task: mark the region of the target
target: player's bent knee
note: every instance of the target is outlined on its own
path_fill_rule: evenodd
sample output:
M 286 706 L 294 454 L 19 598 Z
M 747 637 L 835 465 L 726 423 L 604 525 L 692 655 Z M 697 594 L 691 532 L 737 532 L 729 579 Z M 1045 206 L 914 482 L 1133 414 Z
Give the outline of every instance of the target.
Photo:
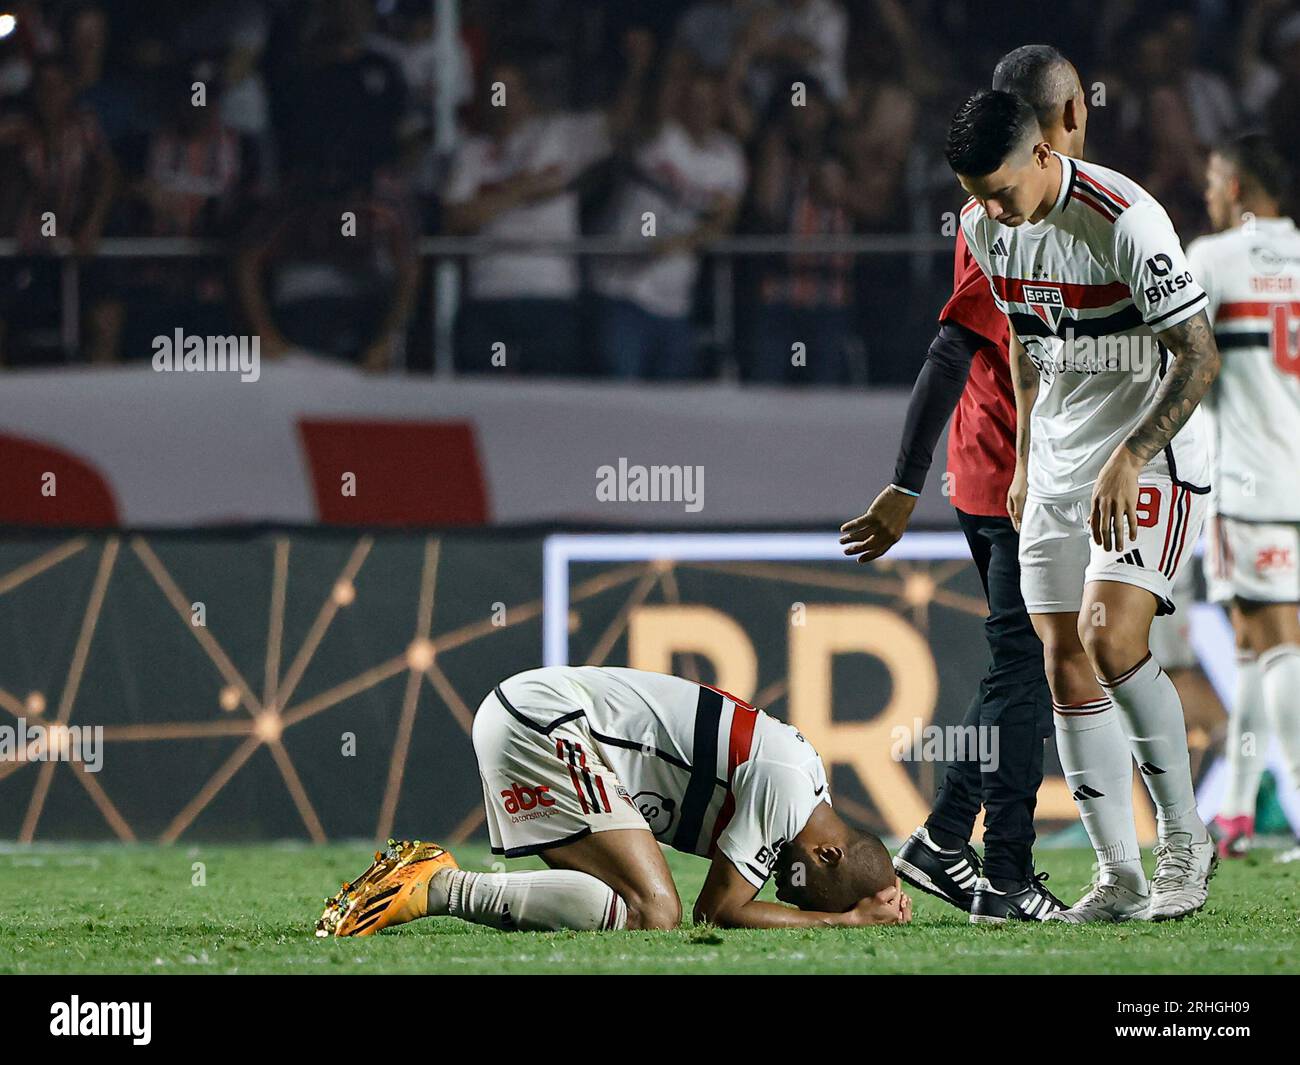
M 1074 702 L 1087 697 L 1094 683 L 1089 660 L 1082 647 L 1072 643 L 1069 647 L 1055 646 L 1045 648 L 1044 667 L 1050 689 L 1056 699 L 1062 702 Z
M 1080 635 L 1088 659 L 1097 676 L 1105 680 L 1119 677 L 1134 666 L 1148 653 L 1144 642 L 1134 638 L 1132 633 L 1116 628 L 1089 625 L 1081 626 Z
M 637 930 L 669 930 L 677 928 L 682 922 L 682 906 L 679 898 L 675 894 L 670 897 L 658 895 L 648 899 L 636 898 L 624 898 L 627 908 L 627 928 Z

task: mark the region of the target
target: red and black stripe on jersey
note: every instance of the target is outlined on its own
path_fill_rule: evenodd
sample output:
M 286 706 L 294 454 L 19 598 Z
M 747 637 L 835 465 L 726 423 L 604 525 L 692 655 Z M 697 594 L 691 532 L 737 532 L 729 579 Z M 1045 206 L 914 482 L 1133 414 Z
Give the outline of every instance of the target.
M 1123 197 L 1088 174 L 1076 162 L 1067 194 L 1069 199 L 1088 207 L 1112 224 L 1116 221 L 1123 210 L 1131 206 Z
M 1079 337 L 1100 338 L 1131 331 L 1142 326 L 1144 322 L 1140 312 L 1132 300 L 1130 286 L 1118 281 L 1096 283 L 1037 281 L 994 275 L 992 279 L 993 288 L 999 300 L 1006 304 L 1027 304 L 1025 287 L 1051 288 L 1061 295 L 1063 312 L 1055 327 L 1029 311 L 1008 309 L 1008 317 L 1019 337 Z M 1069 311 L 1097 310 L 1112 306 L 1118 308 L 1110 314 L 1091 317 L 1074 317 Z
M 1271 347 L 1279 326 L 1285 329 L 1291 321 L 1300 321 L 1300 301 L 1275 300 L 1271 301 L 1234 301 L 1221 303 L 1215 315 L 1215 338 L 1220 351 Z M 1234 324 L 1232 329 L 1223 329 L 1219 327 L 1230 322 Z
M 731 818 L 735 806 L 730 784 L 736 768 L 749 759 L 758 711 L 753 706 L 725 692 L 701 684 L 697 703 L 691 763 L 643 743 L 590 730 L 591 737 L 600 743 L 637 751 L 647 756 L 659 758 L 691 774 L 682 801 L 680 817 L 670 845 L 688 853 L 699 853 L 705 820 L 717 787 L 727 789 L 719 815 L 709 830 L 710 849 Z M 582 745 L 557 736 L 555 754 L 566 764 L 583 812 L 611 811 L 602 776 L 590 772 Z M 512 704 L 498 684 L 493 691 L 508 713 L 527 728 L 548 737 L 555 728 L 585 715 L 580 708 L 561 715 L 544 725 L 531 719 Z M 733 703 L 725 779 L 719 779 L 719 734 L 725 701 Z
M 730 783 L 736 768 L 750 757 L 754 727 L 758 711 L 749 704 L 717 689 L 701 685 L 696 711 L 691 776 L 682 801 L 681 816 L 671 844 L 676 849 L 689 853 L 700 853 L 705 818 L 719 784 L 727 789 L 722 806 L 709 834 L 710 851 L 734 813 L 735 805 Z M 734 704 L 728 744 L 726 780 L 721 782 L 717 777 L 719 762 L 719 735 L 725 699 Z

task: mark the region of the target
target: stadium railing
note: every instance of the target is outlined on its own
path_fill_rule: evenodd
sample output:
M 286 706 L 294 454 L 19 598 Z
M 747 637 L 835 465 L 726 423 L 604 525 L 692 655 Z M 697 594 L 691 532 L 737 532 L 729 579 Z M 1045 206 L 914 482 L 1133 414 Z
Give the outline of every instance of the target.
M 738 259 L 777 255 L 907 255 L 912 280 L 922 284 L 931 279 L 939 256 L 951 254 L 951 238 L 931 234 L 907 233 L 891 235 L 804 237 L 777 235 L 734 235 L 701 245 L 699 254 L 706 267 L 712 298 L 710 332 L 712 341 L 726 351 L 735 337 L 735 269 Z M 613 237 L 589 236 L 561 243 L 526 239 L 509 240 L 468 237 L 422 236 L 417 243 L 418 256 L 434 263 L 429 280 L 433 296 L 433 344 L 435 373 L 446 376 L 454 374 L 452 322 L 459 299 L 459 263 L 472 257 L 503 252 L 540 253 L 587 258 L 646 254 L 645 242 Z M 101 240 L 92 259 L 158 259 L 224 256 L 232 249 L 224 242 L 181 238 L 120 237 Z M 67 357 L 77 350 L 80 334 L 82 266 L 86 260 L 76 255 L 70 240 L 55 240 L 42 247 L 40 256 L 60 259 L 60 346 Z M 0 260 L 31 255 L 15 239 L 0 239 Z

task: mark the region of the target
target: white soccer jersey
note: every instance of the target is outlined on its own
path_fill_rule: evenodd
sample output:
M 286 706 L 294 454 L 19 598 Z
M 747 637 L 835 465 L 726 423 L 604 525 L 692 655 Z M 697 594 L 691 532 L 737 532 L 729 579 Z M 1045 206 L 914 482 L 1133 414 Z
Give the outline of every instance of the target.
M 1156 333 L 1182 323 L 1206 307 L 1206 296 L 1188 265 L 1167 213 L 1144 189 L 1116 171 L 1060 155 L 1063 182 L 1056 202 L 1043 220 L 1010 228 L 993 221 L 973 198 L 963 209 L 961 220 L 969 247 L 991 284 L 995 299 L 1042 376 L 1039 392 L 1032 414 L 1028 496 L 1044 502 L 1067 502 L 1088 494 L 1103 464 L 1149 411 L 1171 356 L 1154 338 Z M 1208 491 L 1208 434 L 1198 407 L 1163 453 L 1146 468 L 1198 493 Z
M 826 774 L 819 755 L 796 729 L 716 689 L 672 676 L 618 667 L 565 667 L 533 669 L 504 680 L 495 691 L 513 719 L 525 725 L 510 742 L 556 744 L 552 737 L 580 723 L 584 739 L 598 747 L 599 762 L 611 769 L 627 795 L 601 795 L 605 785 L 575 765 L 573 788 L 597 811 L 625 799 L 638 809 L 658 840 L 686 853 L 710 856 L 717 847 L 756 888 L 767 880 L 781 846 L 803 830 L 816 807 L 829 799 Z M 545 826 L 529 826 L 543 833 Z
M 1223 365 L 1209 398 L 1215 467 L 1213 505 L 1216 512 L 1242 522 L 1300 522 L 1300 232 L 1290 218 L 1268 218 L 1194 241 L 1187 251 L 1194 274 L 1204 285 Z

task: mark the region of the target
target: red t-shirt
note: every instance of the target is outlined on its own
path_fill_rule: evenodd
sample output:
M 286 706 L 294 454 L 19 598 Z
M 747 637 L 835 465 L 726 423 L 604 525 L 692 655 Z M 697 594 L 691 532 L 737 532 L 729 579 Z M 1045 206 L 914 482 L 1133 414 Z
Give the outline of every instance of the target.
M 976 262 L 960 229 L 956 237 L 953 294 L 939 315 L 940 321 L 952 321 L 989 341 L 979 348 L 972 362 L 969 378 L 959 401 L 949 433 L 947 461 L 952 505 L 971 515 L 1007 517 L 1006 499 L 1015 468 L 1016 411 L 1009 365 L 1009 328 L 1005 314 L 996 307 L 988 280 Z

